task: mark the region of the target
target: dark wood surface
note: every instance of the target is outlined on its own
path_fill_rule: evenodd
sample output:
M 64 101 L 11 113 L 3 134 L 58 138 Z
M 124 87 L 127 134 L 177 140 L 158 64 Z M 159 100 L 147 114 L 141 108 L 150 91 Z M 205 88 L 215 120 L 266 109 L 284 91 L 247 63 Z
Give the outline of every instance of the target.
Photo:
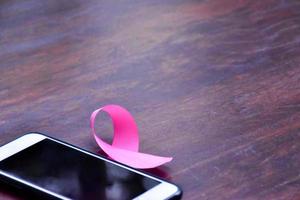
M 153 1 L 90 1 L 78 0 L 26 1 L 0 0 L 0 145 L 30 131 L 43 132 L 94 152 L 100 151 L 90 134 L 89 117 L 94 108 L 113 103 L 123 105 L 134 115 L 139 127 L 142 151 L 160 155 L 173 156 L 175 160 L 160 169 L 160 174 L 180 185 L 184 191 L 184 199 L 300 199 L 300 2 L 296 0 L 253 0 Z M 97 124 L 98 133 L 108 140 L 112 137 L 111 123 L 105 118 Z M 1 199 L 15 199 L 17 195 L 1 188 Z

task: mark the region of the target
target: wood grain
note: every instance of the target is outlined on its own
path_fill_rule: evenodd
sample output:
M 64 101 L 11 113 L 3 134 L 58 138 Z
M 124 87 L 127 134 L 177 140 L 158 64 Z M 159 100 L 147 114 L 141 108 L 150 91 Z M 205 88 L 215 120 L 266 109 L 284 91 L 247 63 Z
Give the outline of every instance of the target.
M 170 1 L 92 1 L 74 0 L 30 1 L 1 0 L 0 8 L 0 143 L 3 144 L 29 131 L 42 132 L 95 152 L 99 150 L 90 133 L 88 117 L 93 110 L 103 105 L 113 103 L 126 107 L 135 117 L 139 127 L 141 140 L 141 149 L 145 152 L 162 155 L 174 155 L 174 161 L 160 169 L 160 174 L 180 185 L 184 191 L 184 199 L 300 199 L 300 2 L 296 0 L 274 0 L 254 1 L 248 0 Z M 97 128 L 101 135 L 109 141 L 112 132 L 109 121 L 104 117 Z M 1 199 L 16 199 L 15 195 L 2 188 Z

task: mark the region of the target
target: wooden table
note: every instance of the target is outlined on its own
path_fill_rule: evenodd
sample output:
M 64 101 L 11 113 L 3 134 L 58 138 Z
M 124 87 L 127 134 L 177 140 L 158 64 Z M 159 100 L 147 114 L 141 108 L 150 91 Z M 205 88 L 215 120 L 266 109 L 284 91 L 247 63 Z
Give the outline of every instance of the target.
M 111 103 L 123 105 L 134 115 L 139 127 L 142 151 L 160 155 L 174 156 L 174 161 L 154 172 L 180 185 L 184 191 L 183 199 L 300 199 L 300 2 L 296 0 L 254 0 L 160 1 L 137 0 L 133 1 L 88 1 L 80 0 L 24 1 L 2 0 L 0 7 L 0 145 L 30 131 L 43 132 L 97 153 L 99 149 L 91 136 L 88 117 L 95 108 Z M 112 136 L 112 128 L 108 119 L 104 116 L 102 121 L 98 120 L 97 129 L 100 135 L 108 141 Z M 1 199 L 16 199 L 17 195 L 1 188 Z

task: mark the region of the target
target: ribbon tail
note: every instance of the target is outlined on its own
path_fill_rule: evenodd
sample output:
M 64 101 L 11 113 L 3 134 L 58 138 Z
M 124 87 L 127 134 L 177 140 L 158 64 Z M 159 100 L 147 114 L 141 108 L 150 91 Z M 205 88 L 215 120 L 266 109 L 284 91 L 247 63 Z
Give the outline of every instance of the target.
M 97 143 L 106 154 L 114 160 L 134 168 L 143 169 L 148 169 L 157 167 L 171 161 L 173 157 L 163 157 L 144 153 L 136 152 L 128 150 L 118 148 L 108 144 L 103 141 L 96 136 L 95 138 Z

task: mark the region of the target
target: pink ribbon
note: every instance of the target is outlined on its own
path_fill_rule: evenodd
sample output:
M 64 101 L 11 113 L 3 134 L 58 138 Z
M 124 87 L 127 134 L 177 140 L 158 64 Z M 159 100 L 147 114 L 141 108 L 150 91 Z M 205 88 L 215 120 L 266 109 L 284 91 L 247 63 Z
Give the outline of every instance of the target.
M 135 122 L 133 118 L 129 112 L 125 109 L 120 106 L 116 105 L 108 105 L 94 111 L 91 116 L 90 123 L 93 135 L 97 143 L 104 152 L 111 158 L 119 162 L 132 167 L 141 169 L 154 168 L 161 165 L 171 161 L 173 159 L 170 157 L 162 157 L 138 152 L 139 146 L 139 139 L 137 127 Z M 109 114 L 111 118 L 113 123 L 114 133 L 113 141 L 111 145 L 105 142 L 99 137 L 96 134 L 94 126 L 96 116 L 101 110 Z

